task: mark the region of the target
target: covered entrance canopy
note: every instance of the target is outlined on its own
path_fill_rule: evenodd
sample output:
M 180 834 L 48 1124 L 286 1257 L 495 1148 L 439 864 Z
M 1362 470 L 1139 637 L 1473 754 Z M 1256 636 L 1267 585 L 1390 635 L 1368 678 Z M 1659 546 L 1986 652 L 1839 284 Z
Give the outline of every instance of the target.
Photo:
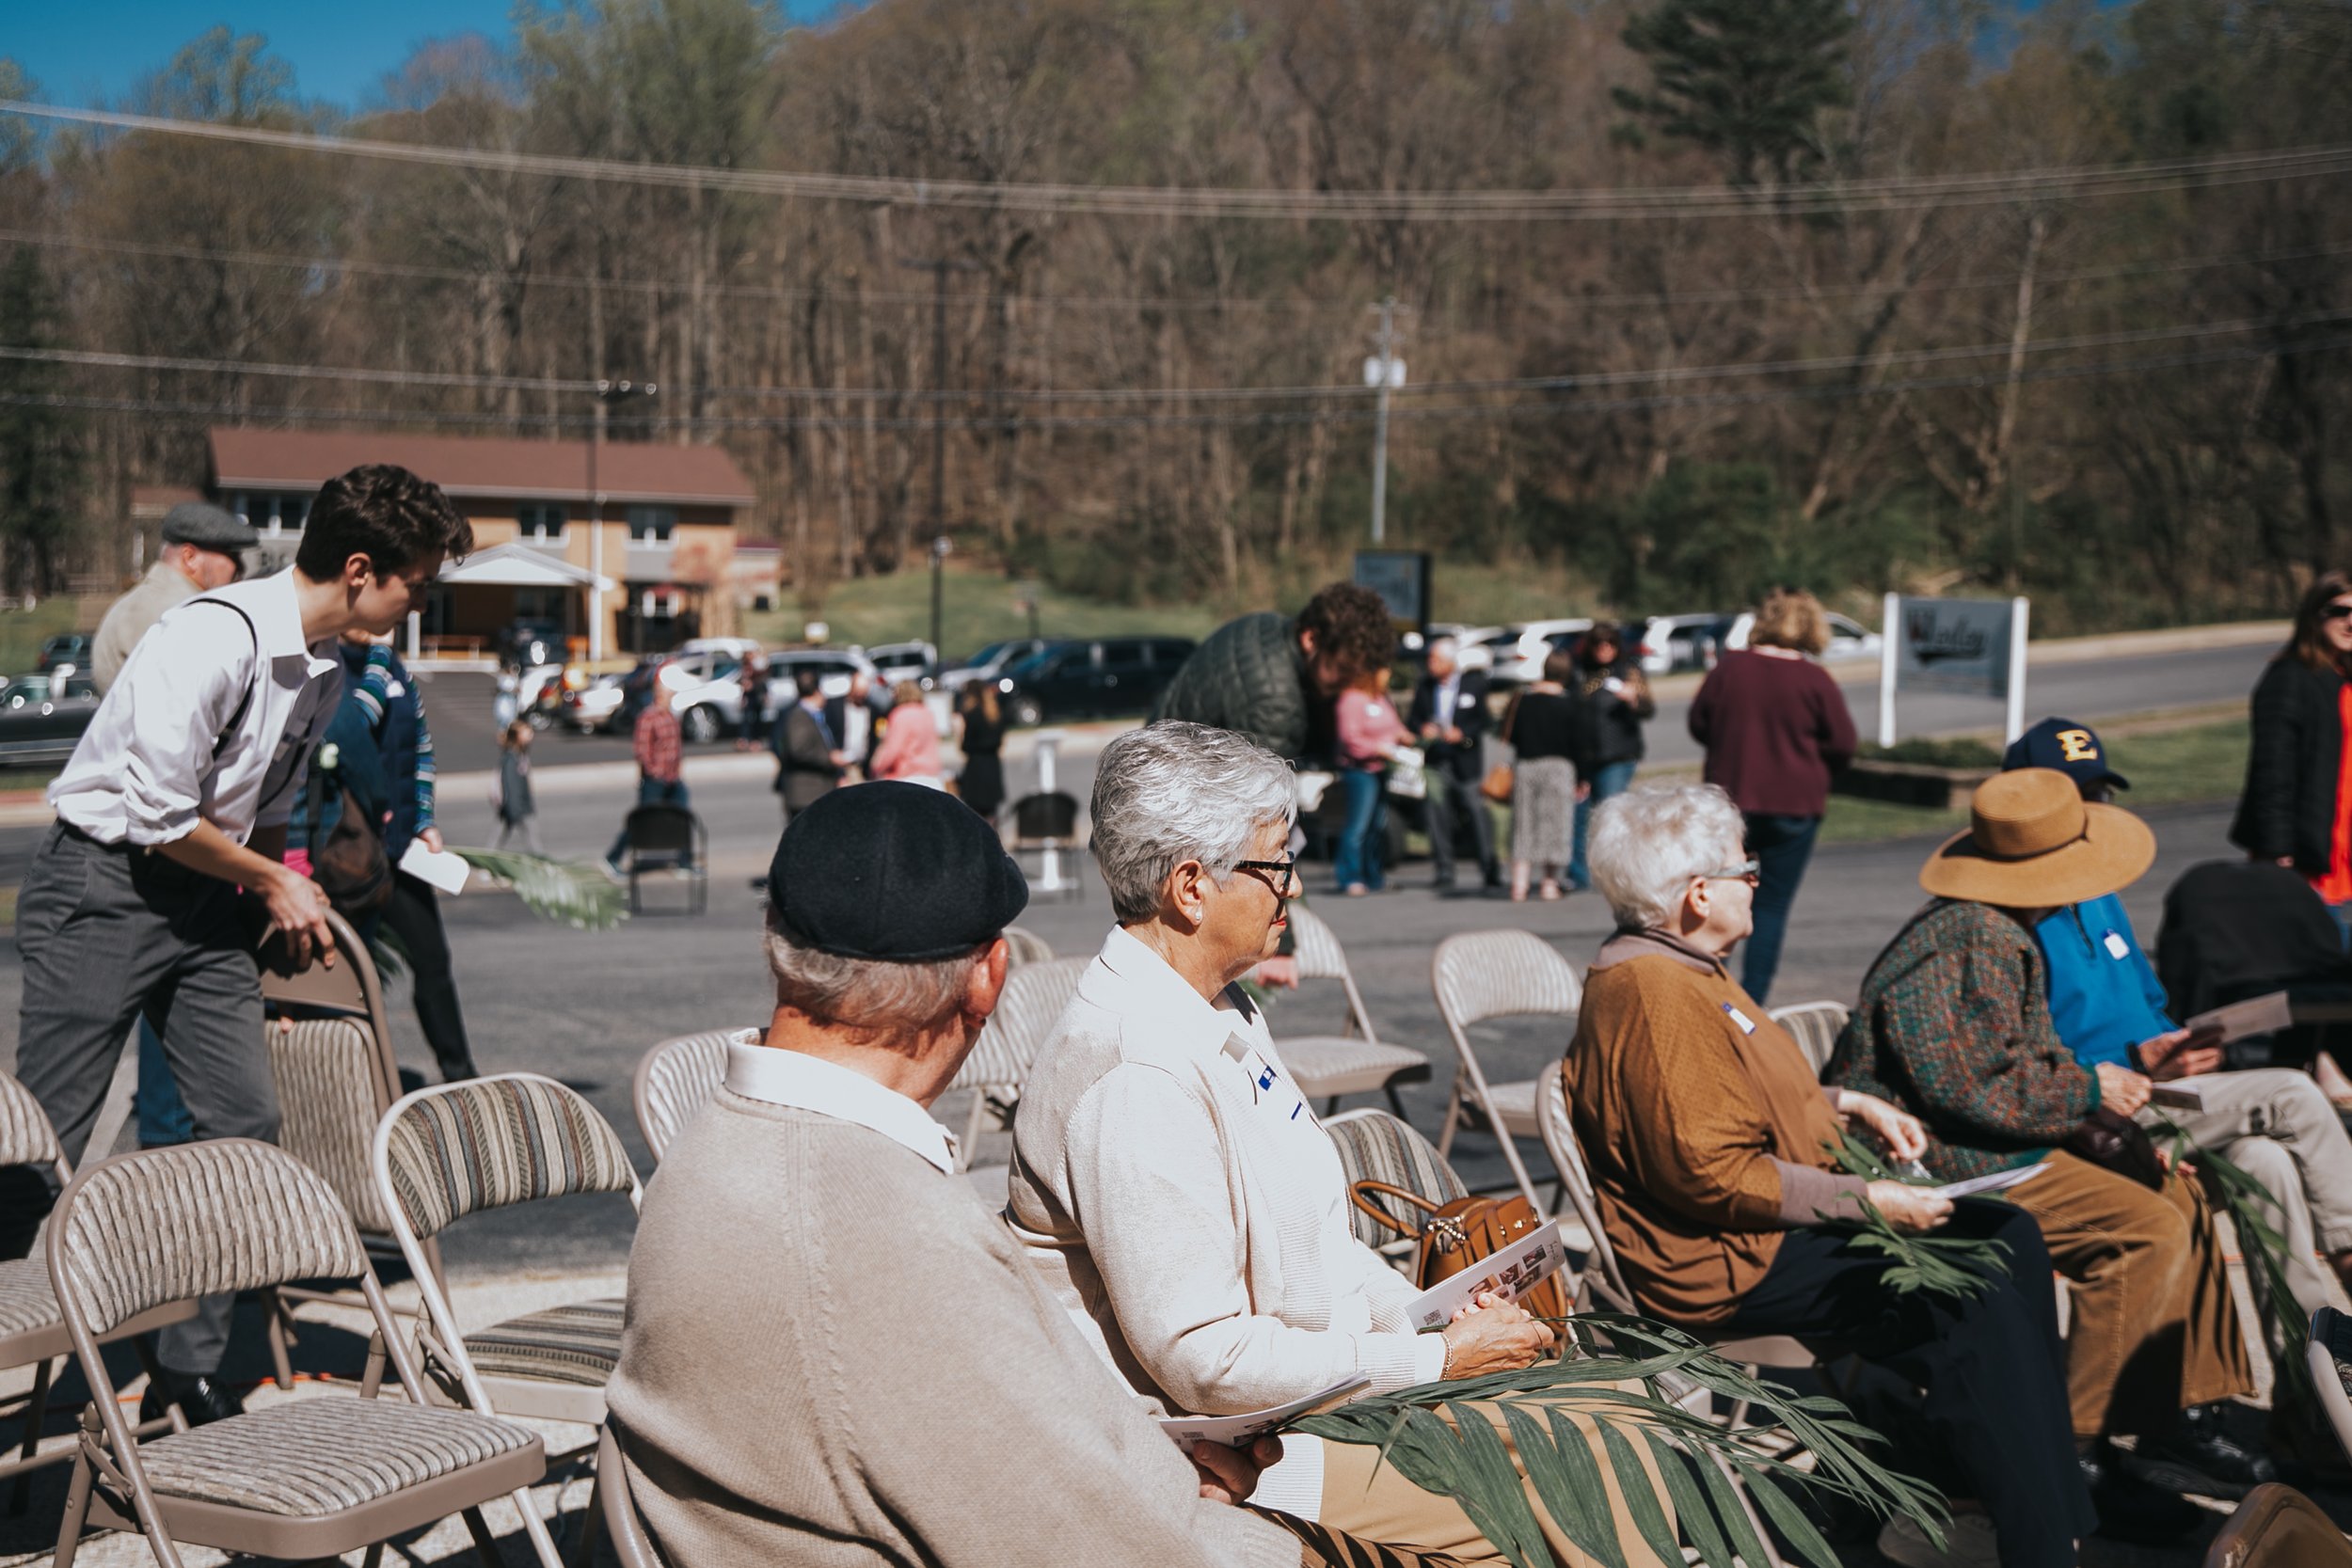
M 426 608 L 411 624 L 411 651 L 473 655 L 496 649 L 502 634 L 520 622 L 550 624 L 567 638 L 584 639 L 592 619 L 592 594 L 615 588 L 615 583 L 547 550 L 521 544 L 504 544 L 483 549 L 459 562 L 447 563 L 430 589 Z

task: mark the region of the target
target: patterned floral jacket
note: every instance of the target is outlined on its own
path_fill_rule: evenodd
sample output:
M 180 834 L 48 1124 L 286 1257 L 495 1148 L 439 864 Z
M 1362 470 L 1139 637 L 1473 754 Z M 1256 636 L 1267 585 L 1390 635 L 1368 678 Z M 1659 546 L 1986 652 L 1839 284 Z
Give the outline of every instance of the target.
M 2029 1162 L 2063 1141 L 2100 1099 L 2096 1076 L 2077 1063 L 2055 1032 L 2047 1006 L 2043 960 L 2031 931 L 1997 908 L 1978 903 L 1938 900 L 1905 927 L 1875 961 L 1825 1075 L 1826 1082 L 1879 1096 L 1922 1118 L 1930 1136 L 1924 1164 L 1941 1180 L 1955 1180 Z

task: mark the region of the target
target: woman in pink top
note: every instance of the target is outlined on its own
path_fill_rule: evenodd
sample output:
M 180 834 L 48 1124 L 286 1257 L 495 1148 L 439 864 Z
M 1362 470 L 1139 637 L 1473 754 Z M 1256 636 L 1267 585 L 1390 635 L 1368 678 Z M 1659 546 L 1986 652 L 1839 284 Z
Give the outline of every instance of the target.
M 1345 819 L 1333 867 L 1339 883 L 1345 895 L 1356 896 L 1381 890 L 1384 884 L 1381 851 L 1385 830 L 1384 790 L 1391 752 L 1410 743 L 1410 735 L 1386 694 L 1390 672 L 1382 667 L 1342 692 L 1337 705 L 1337 728 L 1341 755 Z
M 894 705 L 885 721 L 885 734 L 867 763 L 867 777 L 874 780 L 898 780 L 945 788 L 945 772 L 934 721 L 918 685 L 912 681 L 901 681 L 893 690 Z

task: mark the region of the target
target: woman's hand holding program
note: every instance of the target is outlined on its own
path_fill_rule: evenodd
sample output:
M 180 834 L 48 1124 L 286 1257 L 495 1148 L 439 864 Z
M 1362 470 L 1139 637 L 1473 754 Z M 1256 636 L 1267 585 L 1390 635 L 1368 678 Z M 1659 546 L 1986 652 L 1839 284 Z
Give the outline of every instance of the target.
M 1878 1180 L 1867 1183 L 1865 1196 L 1899 1231 L 1921 1232 L 1940 1227 L 1952 1213 L 1952 1200 L 1936 1195 L 1933 1190 L 1893 1180 Z
M 1551 1349 L 1557 1338 L 1551 1327 L 1497 1293 L 1482 1292 L 1472 1306 L 1460 1310 L 1443 1332 L 1447 1346 L 1444 1379 L 1460 1380 L 1525 1369 Z

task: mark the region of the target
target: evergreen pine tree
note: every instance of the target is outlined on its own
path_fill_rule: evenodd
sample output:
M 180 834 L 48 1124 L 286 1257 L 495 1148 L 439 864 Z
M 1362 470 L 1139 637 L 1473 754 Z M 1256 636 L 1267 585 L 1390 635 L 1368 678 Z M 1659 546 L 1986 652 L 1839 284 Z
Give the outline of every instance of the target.
M 1626 44 L 1649 61 L 1653 81 L 1649 93 L 1614 89 L 1618 105 L 1642 116 L 1666 135 L 1691 140 L 1722 157 L 1734 184 L 1753 187 L 1765 173 L 1783 183 L 1804 173 L 1822 158 L 1818 124 L 1821 111 L 1851 103 L 1847 41 L 1855 25 L 1845 0 L 1662 0 L 1654 8 L 1632 19 L 1622 35 Z
M 5 579 L 10 592 L 52 593 L 59 585 L 59 547 L 72 527 L 73 502 L 81 476 L 79 420 L 56 403 L 62 382 L 60 368 L 52 362 L 0 357 L 0 544 L 6 544 Z M 0 348 L 54 348 L 59 310 L 56 295 L 32 246 L 18 246 L 0 266 Z

